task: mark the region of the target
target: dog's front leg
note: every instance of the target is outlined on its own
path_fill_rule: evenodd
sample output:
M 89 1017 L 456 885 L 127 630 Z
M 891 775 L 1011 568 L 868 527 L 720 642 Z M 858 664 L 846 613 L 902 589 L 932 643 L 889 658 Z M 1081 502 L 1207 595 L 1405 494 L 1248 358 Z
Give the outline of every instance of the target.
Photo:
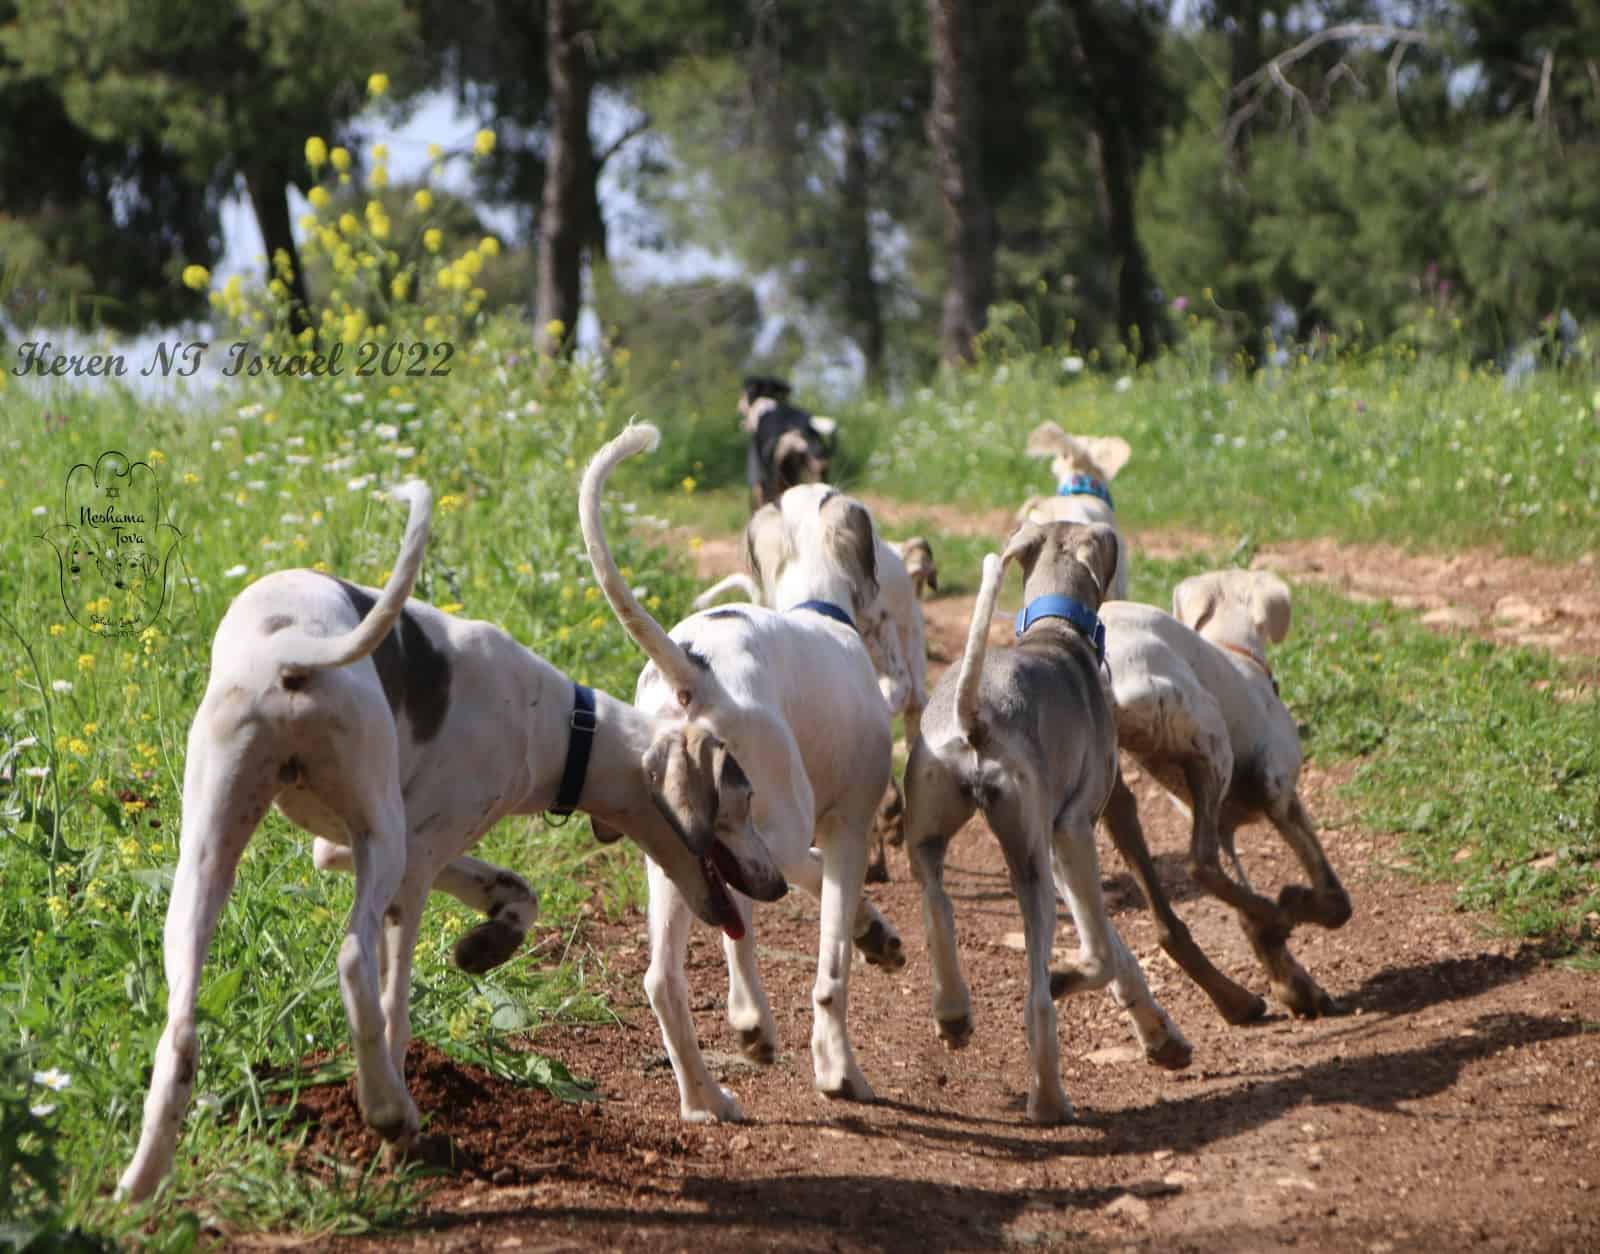
M 817 834 L 823 862 L 818 967 L 813 992 L 814 1021 L 811 1039 L 816 1087 L 827 1098 L 861 1101 L 875 1101 L 874 1093 L 856 1063 L 847 1033 L 848 987 L 854 926 L 867 862 L 867 833 L 848 827 L 843 821 L 828 815 L 819 826 Z
M 1288 885 L 1280 892 L 1279 905 L 1297 922 L 1313 922 L 1328 928 L 1341 928 L 1351 917 L 1352 909 L 1349 896 L 1328 859 L 1309 816 L 1297 795 L 1291 791 L 1286 802 L 1269 810 L 1269 816 L 1311 880 L 1312 887 L 1308 892 L 1302 885 Z
M 750 903 L 742 897 L 735 895 L 734 900 L 745 926 L 740 940 L 736 942 L 723 934 L 722 943 L 729 976 L 727 1007 L 727 1020 L 737 1035 L 742 1052 L 755 1063 L 768 1066 L 775 1060 L 777 1044 L 776 1027 L 768 998 L 761 984 L 756 966 L 756 946 Z
M 250 751 L 229 752 L 230 747 L 201 748 L 198 743 L 204 710 L 191 737 L 184 782 L 180 852 L 164 927 L 164 964 L 168 991 L 167 1024 L 157 1047 L 137 1151 L 118 1182 L 117 1195 L 136 1201 L 149 1197 L 169 1170 L 198 1066 L 198 1043 L 194 1015 L 202 968 L 219 916 L 233 885 L 239 860 L 273 795 L 266 774 L 256 770 Z
M 384 916 L 405 875 L 407 851 L 405 817 L 398 800 L 379 797 L 369 801 L 369 826 L 351 842 L 357 888 L 347 931 L 338 958 L 340 985 L 357 1062 L 357 1099 L 367 1122 L 387 1140 L 404 1142 L 417 1132 L 420 1118 L 390 1054 L 386 1018 L 379 991 L 379 956 Z

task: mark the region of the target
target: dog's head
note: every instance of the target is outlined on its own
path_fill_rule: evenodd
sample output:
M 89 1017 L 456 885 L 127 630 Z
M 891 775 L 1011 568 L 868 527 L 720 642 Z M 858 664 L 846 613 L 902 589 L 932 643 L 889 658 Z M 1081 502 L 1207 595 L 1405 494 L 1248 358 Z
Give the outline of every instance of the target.
M 1279 643 L 1288 635 L 1291 617 L 1290 588 L 1277 576 L 1269 572 L 1232 569 L 1204 573 L 1182 581 L 1173 591 L 1173 616 L 1207 639 L 1245 646 L 1259 652 L 1265 642 Z
M 1014 559 L 1022 566 L 1025 602 L 1050 594 L 1066 595 L 1097 611 L 1115 573 L 1119 557 L 1116 532 L 1104 524 L 1083 524 L 1057 521 L 1044 523 L 1025 522 L 1012 533 L 1001 556 L 1002 567 Z
M 749 376 L 744 379 L 737 405 L 742 427 L 747 433 L 753 433 L 762 414 L 786 402 L 792 388 L 785 380 L 770 376 Z
M 1075 475 L 1085 475 L 1109 484 L 1131 457 L 1131 446 L 1121 437 L 1069 435 L 1053 422 L 1041 423 L 1029 436 L 1025 449 L 1028 456 L 1051 458 L 1052 473 L 1059 484 L 1067 482 Z
M 823 484 L 808 484 L 787 490 L 778 502 L 764 506 L 752 516 L 745 530 L 745 558 L 750 571 L 761 583 L 766 603 L 775 607 L 817 597 L 847 606 L 857 620 L 878 595 L 876 536 L 870 514 L 864 505 Z
M 655 808 L 699 864 L 691 871 L 681 858 L 658 859 L 700 917 L 726 929 L 732 924 L 743 930 L 738 911 L 727 891 L 729 887 L 757 900 L 770 901 L 782 896 L 787 886 L 752 820 L 752 784 L 729 748 L 714 732 L 696 721 L 669 721 L 659 728 L 641 762 Z
M 904 540 L 898 547 L 917 596 L 921 600 L 927 589 L 938 592 L 938 572 L 930 542 L 919 536 Z

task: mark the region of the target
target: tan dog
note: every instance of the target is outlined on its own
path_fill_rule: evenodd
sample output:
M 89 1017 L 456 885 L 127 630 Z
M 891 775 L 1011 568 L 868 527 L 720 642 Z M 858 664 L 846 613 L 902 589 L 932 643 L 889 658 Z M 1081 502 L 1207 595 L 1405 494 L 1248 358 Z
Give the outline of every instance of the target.
M 937 683 L 907 765 L 905 826 L 908 858 L 923 891 L 937 1031 L 951 1049 L 966 1045 L 972 1032 L 971 997 L 960 971 L 952 905 L 942 883 L 946 845 L 976 809 L 980 808 L 1002 847 L 1023 918 L 1029 976 L 1024 1019 L 1032 1064 L 1027 1109 L 1029 1119 L 1044 1124 L 1069 1119 L 1072 1108 L 1062 1087 L 1054 998 L 1111 984 L 1116 1001 L 1128 1012 L 1149 1060 L 1169 1069 L 1188 1065 L 1192 1048 L 1148 990 L 1141 968 L 1107 916 L 1093 829 L 1117 778 L 1117 732 L 1100 674 L 1095 612 L 1116 565 L 1118 545 L 1110 527 L 1054 523 L 1024 525 L 1015 532 L 1001 557 L 987 556 L 963 659 Z M 987 637 L 1004 565 L 1014 559 L 1023 566 L 1026 599 L 1016 647 L 988 654 Z M 1056 892 L 1066 899 L 1082 946 L 1077 961 L 1053 975 L 1048 968 L 1056 925 Z
M 1121 746 L 1175 796 L 1181 782 L 1192 802 L 1191 872 L 1205 889 L 1234 908 L 1279 1000 L 1300 1017 L 1334 1013 L 1339 1007 L 1296 962 L 1285 944 L 1294 926 L 1305 921 L 1336 929 L 1351 917 L 1351 901 L 1328 861 L 1297 791 L 1301 755 L 1295 721 L 1282 702 L 1265 653 L 1265 644 L 1283 640 L 1290 626 L 1290 592 L 1282 581 L 1270 573 L 1226 569 L 1181 582 L 1173 596 L 1174 615 L 1127 601 L 1101 607 Z M 1226 1020 L 1238 1024 L 1261 1016 L 1265 1002 L 1214 969 L 1173 911 L 1154 873 L 1132 793 L 1119 776 L 1105 818 L 1113 839 L 1149 897 L 1163 948 L 1205 990 Z M 1254 891 L 1234 850 L 1235 829 L 1263 816 L 1279 831 L 1311 878 L 1312 886 L 1288 885 L 1274 902 Z M 1225 853 L 1235 875 L 1226 874 L 1218 854 Z
M 1127 598 L 1129 555 L 1125 539 L 1118 527 L 1109 485 L 1130 458 L 1132 448 L 1122 438 L 1069 435 L 1053 422 L 1044 422 L 1030 434 L 1025 450 L 1029 456 L 1051 458 L 1051 470 L 1058 483 L 1057 494 L 1047 497 L 1030 497 L 1018 511 L 1017 522 L 1065 521 L 1104 524 L 1116 530 L 1119 551 L 1116 576 L 1106 595 L 1109 601 Z

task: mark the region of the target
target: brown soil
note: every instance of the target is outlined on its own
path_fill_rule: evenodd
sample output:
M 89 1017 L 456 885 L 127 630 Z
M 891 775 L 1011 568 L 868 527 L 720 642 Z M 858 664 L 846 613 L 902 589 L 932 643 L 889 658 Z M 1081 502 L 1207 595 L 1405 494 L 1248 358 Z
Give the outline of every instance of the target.
M 1043 1130 L 1026 1123 L 1021 927 L 996 842 L 976 821 L 954 843 L 948 877 L 979 1030 L 967 1050 L 946 1052 L 932 1030 L 920 898 L 899 855 L 890 857 L 894 882 L 870 893 L 903 935 L 911 962 L 893 975 L 856 963 L 851 979 L 850 1032 L 877 1104 L 831 1104 L 813 1093 L 808 1040 L 818 912 L 797 893 L 758 912 L 763 977 L 779 1021 L 779 1056 L 769 1069 L 744 1062 L 721 1015 L 727 982 L 717 939 L 698 927 L 687 959 L 699 1032 L 710 1061 L 752 1120 L 744 1126 L 683 1126 L 675 1086 L 641 984 L 647 957 L 642 917 L 590 923 L 585 940 L 602 956 L 617 1027 L 550 1029 L 532 1044 L 599 1084 L 600 1104 L 572 1106 L 500 1082 L 417 1047 L 409 1075 L 438 1161 L 451 1144 L 459 1159 L 402 1234 L 306 1244 L 335 1249 L 522 1250 L 973 1249 L 1034 1245 L 1081 1250 L 1568 1251 L 1600 1248 L 1600 998 L 1595 980 L 1493 932 L 1490 920 L 1456 909 L 1449 887 L 1418 883 L 1393 837 L 1356 828 L 1338 795 L 1346 771 L 1308 765 L 1301 790 L 1355 902 L 1355 917 L 1339 932 L 1297 931 L 1296 955 L 1350 1013 L 1307 1023 L 1274 1011 L 1259 1025 L 1231 1029 L 1155 945 L 1152 925 L 1131 879 L 1102 841 L 1108 903 L 1158 995 L 1196 1047 L 1191 1069 L 1169 1074 L 1146 1066 L 1109 994 L 1084 994 L 1058 1004 L 1066 1088 L 1078 1107 L 1076 1123 Z M 1230 914 L 1184 878 L 1187 822 L 1146 779 L 1134 781 L 1152 848 L 1175 903 L 1204 949 L 1234 977 L 1266 996 L 1266 984 Z M 364 1161 L 375 1149 L 344 1084 L 302 1095 L 311 1151 Z M 1402 556 L 1311 545 L 1271 548 L 1361 590 L 1357 571 L 1395 573 Z M 1298 872 L 1270 829 L 1241 832 L 1240 846 L 1256 886 L 1274 890 Z M 926 605 L 933 650 L 955 657 L 964 634 L 971 600 L 944 599 Z M 283 1238 L 238 1239 L 237 1248 L 281 1247 Z M 1071 924 L 1063 917 L 1057 948 L 1072 947 Z M 1501 578 L 1497 559 L 1466 568 Z M 1518 594 L 1536 598 L 1524 563 Z

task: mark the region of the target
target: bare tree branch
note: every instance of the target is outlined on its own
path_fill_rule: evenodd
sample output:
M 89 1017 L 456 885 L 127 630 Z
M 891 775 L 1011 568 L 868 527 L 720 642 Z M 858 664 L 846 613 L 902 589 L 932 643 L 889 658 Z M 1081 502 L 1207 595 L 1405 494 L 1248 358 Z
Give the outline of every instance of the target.
M 1546 120 L 1545 116 L 1548 103 L 1553 66 L 1553 50 L 1547 49 L 1544 56 L 1539 80 L 1539 84 L 1533 107 L 1533 115 L 1536 125 Z
M 647 114 L 626 129 L 619 137 L 596 155 L 595 162 L 596 171 L 603 169 L 609 160 L 622 148 L 632 140 L 649 129 L 651 125 L 651 118 Z
M 1229 95 L 1241 102 L 1224 123 L 1222 138 L 1225 148 L 1231 151 L 1244 124 L 1259 111 L 1270 96 L 1279 93 L 1289 101 L 1289 121 L 1294 121 L 1297 104 L 1308 122 L 1315 118 L 1315 110 L 1309 97 L 1290 80 L 1286 71 L 1322 46 L 1330 43 L 1364 41 L 1393 42 L 1396 46 L 1389 60 L 1388 74 L 1391 97 L 1397 98 L 1400 61 L 1405 48 L 1432 43 L 1431 37 L 1420 32 L 1386 24 L 1368 23 L 1343 23 L 1324 28 L 1277 55 L 1235 85 Z M 1336 78 L 1345 77 L 1365 91 L 1346 62 L 1342 60 L 1325 76 L 1325 88 L 1330 89 Z

